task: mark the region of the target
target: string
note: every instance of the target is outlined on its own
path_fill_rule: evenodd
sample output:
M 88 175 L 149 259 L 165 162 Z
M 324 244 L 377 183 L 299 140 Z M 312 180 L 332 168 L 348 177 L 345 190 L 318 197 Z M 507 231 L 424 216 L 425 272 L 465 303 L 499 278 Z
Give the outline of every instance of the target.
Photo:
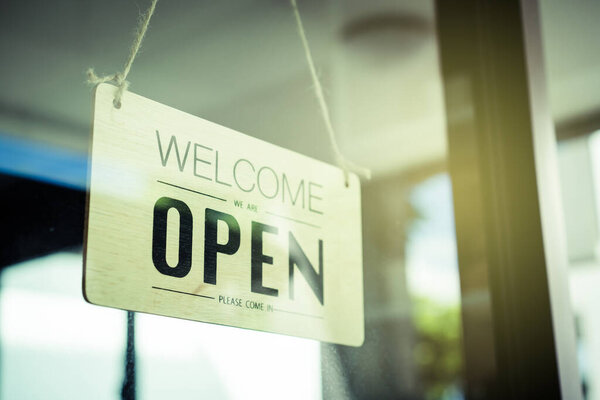
M 349 176 L 349 171 L 352 171 L 368 179 L 372 177 L 369 169 L 360 166 L 345 158 L 339 148 L 331 120 L 329 109 L 316 70 L 306 35 L 297 5 L 296 0 L 290 0 L 294 13 L 300 38 L 303 46 L 318 102 L 329 138 L 336 162 L 344 172 L 344 178 L 346 186 L 348 186 Z M 114 82 L 117 86 L 113 103 L 116 108 L 120 108 L 123 93 L 127 90 L 130 84 L 126 79 L 131 69 L 133 63 L 138 53 L 149 25 L 150 20 L 155 10 L 158 0 L 152 0 L 149 8 L 140 20 L 135 37 L 130 49 L 129 56 L 125 64 L 122 72 L 118 72 L 112 75 L 100 76 L 96 75 L 93 68 L 89 68 L 87 72 L 88 79 L 88 83 L 96 85 L 96 84 L 108 82 Z
M 113 102 L 113 105 L 117 108 L 121 108 L 121 101 L 123 93 L 127 90 L 130 84 L 126 79 L 131 69 L 133 63 L 138 53 L 149 25 L 150 20 L 155 10 L 158 0 L 152 0 L 151 4 L 146 13 L 142 15 L 139 21 L 135 37 L 130 49 L 129 55 L 122 72 L 118 72 L 112 75 L 102 76 L 97 76 L 95 73 L 93 68 L 89 68 L 87 72 L 88 80 L 87 78 L 88 83 L 95 85 L 100 83 L 113 82 L 117 85 L 117 88 Z
M 368 179 L 372 177 L 369 169 L 360 166 L 345 158 L 339 148 L 331 120 L 329 109 L 323 91 L 320 81 L 318 77 L 307 39 L 298 8 L 295 0 L 290 0 L 294 13 L 300 38 L 302 43 L 313 83 L 314 89 L 329 138 L 336 162 L 340 168 L 344 171 L 344 175 L 345 185 L 348 186 L 349 174 L 350 170 Z

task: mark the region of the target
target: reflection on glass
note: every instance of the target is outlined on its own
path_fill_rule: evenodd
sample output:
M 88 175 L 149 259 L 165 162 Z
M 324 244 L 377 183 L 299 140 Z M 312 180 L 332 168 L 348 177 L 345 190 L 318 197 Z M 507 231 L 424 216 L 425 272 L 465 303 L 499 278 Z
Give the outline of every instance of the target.
M 119 399 L 124 371 L 125 331 L 125 312 L 89 305 L 81 298 L 81 254 L 59 253 L 54 255 L 13 266 L 3 274 L 3 285 L 0 294 L 0 316 L 2 355 L 2 398 Z M 187 398 L 196 397 L 219 399 L 280 399 L 283 392 L 290 399 L 321 399 L 319 343 L 309 340 L 142 314 L 136 314 L 136 346 L 137 390 L 141 399 Z M 34 376 L 36 385 L 30 384 Z
M 561 183 L 569 262 L 569 279 L 571 300 L 576 318 L 577 353 L 583 391 L 585 399 L 600 400 L 600 336 L 596 333 L 600 332 L 600 297 L 598 290 L 600 286 L 600 226 L 599 222 L 600 208 L 600 131 L 590 135 L 566 140 L 559 144 L 558 153 L 560 164 Z
M 364 269 L 365 283 L 365 320 L 366 339 L 362 348 L 354 349 L 341 346 L 322 345 L 324 397 L 363 399 L 462 399 L 462 354 L 459 282 L 449 177 L 443 173 L 427 178 L 410 179 L 394 176 L 364 185 L 363 190 L 363 220 L 365 259 Z

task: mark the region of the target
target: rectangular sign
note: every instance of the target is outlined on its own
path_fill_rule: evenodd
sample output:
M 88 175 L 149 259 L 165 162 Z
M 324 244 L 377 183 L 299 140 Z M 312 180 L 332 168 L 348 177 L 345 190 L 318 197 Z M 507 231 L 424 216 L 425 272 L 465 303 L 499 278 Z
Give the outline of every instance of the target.
M 343 172 L 338 168 L 248 136 L 126 91 L 119 109 L 113 107 L 114 85 L 100 84 L 95 91 L 90 176 L 84 261 L 84 296 L 90 303 L 123 309 L 316 339 L 359 347 L 364 339 L 360 183 L 356 175 L 351 174 L 348 188 L 344 183 Z

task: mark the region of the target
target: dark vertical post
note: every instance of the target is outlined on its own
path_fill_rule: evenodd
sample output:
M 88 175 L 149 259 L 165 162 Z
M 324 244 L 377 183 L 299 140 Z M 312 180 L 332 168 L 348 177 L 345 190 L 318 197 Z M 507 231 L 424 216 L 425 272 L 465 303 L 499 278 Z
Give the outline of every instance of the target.
M 520 0 L 464 0 L 452 1 L 436 0 L 436 16 L 447 119 L 450 171 L 452 176 L 462 299 L 467 399 L 561 399 L 561 383 L 556 349 L 557 345 L 552 310 L 551 287 L 549 266 L 556 260 L 546 258 L 556 256 L 546 248 L 553 245 L 545 240 L 541 202 L 545 182 L 540 181 L 539 139 L 534 121 L 541 109 L 534 107 L 530 81 L 537 73 L 527 56 L 525 21 Z
M 2 355 L 2 340 L 3 338 L 0 334 L 0 366 L 6 368 L 6 365 L 3 365 Z M 0 368 L 0 399 L 2 398 L 2 394 L 1 396 L 3 384 L 2 378 L 3 378 L 2 373 L 5 369 Z M 0 293 L 1 295 L 3 289 L 2 285 L 2 281 L 3 269 L 4 268 L 0 267 Z M 2 327 L 0 325 L 0 332 Z M 1 320 L 1 316 L 0 314 L 0 318 Z M 1 308 L 1 303 L 0 306 Z
M 135 345 L 135 312 L 127 311 L 127 340 L 125 358 L 125 365 L 123 385 L 121 391 L 121 400 L 136 400 L 136 377 L 135 366 L 136 362 Z

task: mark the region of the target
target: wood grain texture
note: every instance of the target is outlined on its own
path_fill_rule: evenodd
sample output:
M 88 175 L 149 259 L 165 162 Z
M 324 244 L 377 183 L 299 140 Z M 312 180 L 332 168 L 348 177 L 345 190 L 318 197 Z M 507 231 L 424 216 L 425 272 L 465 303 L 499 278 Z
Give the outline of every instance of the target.
M 100 84 L 95 91 L 89 192 L 84 262 L 84 298 L 93 304 L 302 337 L 355 346 L 363 344 L 364 332 L 360 183 L 356 175 L 351 174 L 349 187 L 344 186 L 343 172 L 338 168 L 248 136 L 128 92 L 124 94 L 120 110 L 113 107 L 114 85 Z M 191 211 L 191 266 L 184 277 L 162 274 L 153 259 L 153 246 L 157 246 L 155 205 L 163 197 L 183 202 Z M 205 216 L 208 209 L 231 215 L 239 225 L 239 246 L 233 254 L 217 253 L 216 284 L 207 283 L 204 271 L 206 241 L 224 246 L 235 232 L 225 221 L 218 221 L 216 238 L 205 238 Z M 293 262 L 293 299 L 290 293 L 290 234 L 319 277 L 319 241 L 322 241 L 322 302 L 303 271 Z M 165 259 L 169 267 L 178 268 L 181 254 L 180 227 L 185 218 L 172 207 L 167 214 Z M 259 293 L 252 289 L 252 258 L 262 258 L 262 286 L 277 290 L 276 295 Z M 258 223 L 271 227 L 258 235 L 263 240 L 253 252 L 252 230 Z M 263 309 L 248 308 L 252 303 L 262 305 Z M 240 298 L 239 305 L 226 303 Z

